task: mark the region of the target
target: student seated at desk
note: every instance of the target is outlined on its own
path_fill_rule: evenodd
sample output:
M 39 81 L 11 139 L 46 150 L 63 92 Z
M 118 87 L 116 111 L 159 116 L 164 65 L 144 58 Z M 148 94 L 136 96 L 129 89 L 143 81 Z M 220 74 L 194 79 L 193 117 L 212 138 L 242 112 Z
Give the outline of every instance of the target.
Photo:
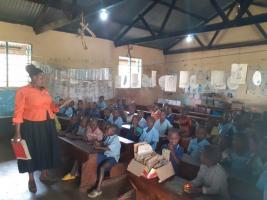
M 84 100 L 78 100 L 77 106 L 76 113 L 78 116 L 83 116 L 85 112 L 85 105 L 83 101 Z
M 245 175 L 249 172 L 248 164 L 250 157 L 249 151 L 248 148 L 248 141 L 246 135 L 245 135 L 241 133 L 238 133 L 234 136 L 233 141 L 233 147 L 230 152 L 228 162 L 228 166 L 226 162 L 226 166 L 229 170 L 230 174 L 236 176 L 241 177 Z
M 68 133 L 67 132 L 66 137 L 73 139 L 85 139 L 86 141 L 86 134 L 88 127 L 88 117 L 84 116 L 83 117 L 80 123 L 78 130 L 75 134 L 75 135 L 72 133 Z M 66 174 L 62 179 L 64 181 L 72 180 L 76 178 L 79 174 L 78 170 L 80 166 L 80 164 L 77 160 L 75 161 L 70 173 Z
M 116 125 L 119 131 L 121 129 L 123 122 L 122 118 L 120 116 L 119 110 L 116 109 L 112 111 L 112 119 L 111 116 L 108 120 L 108 122 L 110 122 L 112 124 Z
M 164 112 L 166 112 L 166 119 L 169 120 L 169 121 L 172 125 L 174 122 L 174 115 L 172 111 L 172 109 L 170 106 L 166 109 L 168 110 Z
M 152 146 L 153 150 L 156 150 L 157 144 L 159 141 L 159 134 L 158 130 L 154 127 L 154 121 L 155 121 L 153 117 L 148 117 L 147 119 L 147 123 L 148 127 L 144 129 L 142 134 L 139 139 L 140 142 L 146 142 Z
M 103 120 L 110 123 L 114 122 L 113 121 L 113 116 L 110 109 L 109 108 L 105 108 L 107 109 L 104 109 L 103 115 L 104 113 Z
M 215 199 L 228 200 L 230 199 L 228 191 L 227 175 L 225 171 L 221 165 L 220 166 L 219 162 L 221 158 L 221 154 L 220 150 L 217 146 L 211 145 L 207 145 L 209 146 L 205 146 L 201 154 L 201 164 L 200 169 L 197 176 L 194 180 L 191 181 L 192 187 L 188 189 L 189 190 L 185 192 L 194 193 L 201 193 L 205 195 L 220 195 L 220 197 Z
M 81 120 L 74 125 L 72 129 L 69 129 L 65 131 L 67 132 L 62 132 L 61 131 L 60 136 L 64 136 L 71 139 L 84 139 L 85 137 L 86 128 L 89 120 L 89 118 L 85 116 L 83 116 Z
M 130 130 L 128 134 L 127 133 L 126 138 L 135 142 L 138 142 L 140 137 L 143 132 L 143 129 L 138 125 L 139 117 L 135 115 L 136 116 L 133 116 Z
M 181 136 L 184 137 L 190 137 L 191 135 L 191 130 L 192 122 L 191 118 L 186 115 L 187 113 L 187 111 L 183 111 L 181 116 L 178 121 L 180 127 L 182 131 Z
M 227 135 L 232 137 L 236 131 L 236 130 L 232 121 L 229 113 L 225 113 L 223 116 L 223 120 L 218 126 L 218 130 L 220 135 Z
M 104 99 L 104 96 L 100 96 L 99 99 L 98 103 L 97 104 L 97 108 L 100 112 L 101 111 L 107 108 L 108 107 L 107 104 Z
M 97 159 L 98 169 L 99 173 L 98 173 L 96 189 L 95 189 L 87 195 L 90 198 L 95 198 L 101 195 L 102 194 L 101 187 L 104 177 L 106 172 L 109 172 L 114 165 L 119 161 L 120 155 L 121 144 L 119 140 L 119 137 L 115 134 L 116 132 L 117 127 L 114 125 L 109 125 L 105 131 L 104 142 L 105 147 L 96 146 L 95 148 L 99 150 L 103 150 L 105 152 L 99 153 L 97 155 Z
M 89 123 L 86 130 L 86 137 L 88 141 L 102 141 L 103 137 L 103 132 L 99 129 L 98 124 L 98 122 L 96 118 L 91 118 L 89 121 Z
M 121 110 L 125 110 L 127 107 L 123 102 L 123 100 L 121 99 L 117 99 L 116 101 L 112 106 L 113 109 Z
M 99 118 L 101 117 L 100 114 L 99 109 L 98 111 L 96 102 L 92 102 L 94 103 L 91 103 L 89 108 L 87 108 L 86 112 L 85 110 L 85 115 L 90 116 L 88 117 Z
M 192 138 L 189 143 L 189 145 L 187 151 L 190 156 L 195 160 L 198 161 L 200 158 L 201 153 L 205 146 L 209 145 L 209 143 L 207 139 L 206 140 L 207 134 L 207 132 L 205 128 L 203 127 L 198 127 L 196 131 L 196 138 Z
M 180 139 L 179 130 L 175 128 L 172 128 L 168 130 L 168 139 L 169 143 L 163 146 L 163 148 L 169 149 L 171 153 L 170 156 L 170 160 L 171 162 L 176 175 L 178 175 L 179 169 L 180 160 L 182 159 L 184 152 L 184 148 L 179 145 Z
M 152 105 L 151 109 L 150 107 L 151 117 L 153 117 L 155 121 L 159 119 L 160 118 L 160 114 L 161 112 L 157 104 L 153 104 L 155 105 Z
M 132 119 L 132 118 L 135 114 L 136 109 L 135 105 L 132 104 L 128 106 L 128 113 L 125 113 L 126 122 L 129 123 L 131 123 Z
M 68 117 L 70 118 L 75 115 L 75 112 L 74 103 L 75 105 L 74 100 L 73 102 L 72 100 L 66 108 L 63 114 Z
M 168 130 L 169 129 L 173 127 L 171 123 L 170 125 L 170 123 L 166 118 L 166 114 L 165 112 L 161 112 L 160 117 L 160 119 L 156 120 L 155 124 L 154 125 L 154 126 L 159 132 L 160 137 L 165 136 L 166 136 L 166 134 Z
M 139 120 L 138 125 L 140 127 L 143 129 L 147 127 L 147 125 L 146 121 L 144 117 L 144 113 L 141 109 L 139 112 L 138 110 L 138 116 Z

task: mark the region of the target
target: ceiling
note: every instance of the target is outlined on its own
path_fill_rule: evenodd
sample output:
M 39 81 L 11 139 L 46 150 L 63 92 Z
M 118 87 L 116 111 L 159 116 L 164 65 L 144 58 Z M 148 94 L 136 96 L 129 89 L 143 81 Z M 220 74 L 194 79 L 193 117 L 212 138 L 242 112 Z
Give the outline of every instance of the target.
M 135 44 L 163 50 L 163 54 L 169 54 L 216 49 L 220 49 L 267 44 L 267 36 L 265 28 L 262 24 L 267 21 L 267 0 L 9 0 L 7 1 L 0 1 L 0 21 L 4 21 L 8 22 L 32 26 L 36 34 L 41 34 L 49 30 L 54 30 L 76 34 L 80 24 L 80 16 L 83 11 L 90 28 L 98 38 L 102 38 L 112 40 L 116 46 Z M 255 32 L 260 34 L 259 39 L 247 40 L 221 44 L 216 42 L 225 29 L 238 27 L 253 26 Z M 195 45 L 187 47 L 180 47 L 188 33 L 192 35 Z M 99 11 L 104 7 L 109 14 L 108 20 L 104 22 L 99 19 Z M 209 42 L 202 39 L 209 37 Z M 255 12 L 258 8 L 262 12 Z

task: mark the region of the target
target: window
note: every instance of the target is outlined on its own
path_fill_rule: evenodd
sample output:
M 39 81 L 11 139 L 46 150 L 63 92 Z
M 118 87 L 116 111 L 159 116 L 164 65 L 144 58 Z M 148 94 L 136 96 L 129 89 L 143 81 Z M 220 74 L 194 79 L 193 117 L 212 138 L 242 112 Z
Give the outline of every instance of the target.
M 29 82 L 29 78 L 25 68 L 28 63 L 31 63 L 31 45 L 27 44 L 23 44 L 11 42 L 6 42 L 0 41 L 0 87 L 19 87 L 25 85 Z
M 142 61 L 141 59 L 125 57 L 119 57 L 119 70 L 118 68 L 119 73 L 118 73 L 120 81 L 120 87 L 123 88 L 141 88 L 141 84 L 142 68 Z

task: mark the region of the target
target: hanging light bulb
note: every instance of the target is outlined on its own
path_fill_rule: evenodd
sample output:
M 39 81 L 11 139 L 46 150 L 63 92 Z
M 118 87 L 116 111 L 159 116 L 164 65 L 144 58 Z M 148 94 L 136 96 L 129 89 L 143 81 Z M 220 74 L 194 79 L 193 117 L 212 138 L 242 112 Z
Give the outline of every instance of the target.
M 99 16 L 102 21 L 106 21 L 108 18 L 108 13 L 106 9 L 101 9 Z
M 193 37 L 190 33 L 188 36 L 187 34 L 186 41 L 186 42 L 190 43 L 191 41 L 192 43 Z

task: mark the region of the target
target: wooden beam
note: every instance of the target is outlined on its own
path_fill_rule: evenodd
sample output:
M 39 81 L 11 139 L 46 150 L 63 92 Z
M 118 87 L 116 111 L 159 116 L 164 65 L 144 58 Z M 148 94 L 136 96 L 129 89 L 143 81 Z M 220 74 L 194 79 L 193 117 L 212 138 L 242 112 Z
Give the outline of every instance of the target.
M 166 25 L 168 21 L 172 11 L 175 5 L 176 1 L 177 0 L 172 0 L 172 3 L 168 10 L 166 15 L 164 19 L 160 29 L 160 33 L 162 33 L 163 32 Z
M 210 0 L 210 1 L 212 5 L 215 9 L 218 14 L 222 19 L 224 21 L 228 21 L 228 17 L 226 16 L 224 12 L 219 5 L 217 1 L 218 0 Z
M 212 46 L 213 43 L 219 34 L 220 32 L 220 30 L 217 30 L 214 34 L 208 45 L 209 47 Z M 227 20 L 230 15 L 236 4 L 235 4 L 230 8 L 229 9 L 229 10 L 226 15 L 227 18 Z
M 146 21 L 143 16 L 140 16 L 140 18 L 142 22 L 145 26 L 147 30 L 148 31 L 149 31 L 152 36 L 155 36 L 154 32 L 152 30 L 149 25 Z
M 197 35 L 194 35 L 194 38 L 198 43 L 201 47 L 204 47 L 204 45 L 201 41 Z
M 164 50 L 163 54 L 164 53 L 166 55 L 177 54 L 193 52 L 205 51 L 214 50 L 224 49 L 235 48 L 245 47 L 252 46 L 265 45 L 267 44 L 267 40 L 259 40 L 257 41 L 249 41 L 236 43 L 226 44 L 214 45 L 210 47 L 209 46 L 193 48 L 189 48 L 176 50 Z
M 267 34 L 263 27 L 259 24 L 255 24 L 255 25 L 258 30 L 262 35 L 266 40 L 267 38 Z M 251 12 L 248 10 L 246 11 L 248 12 L 246 12 L 248 16 L 251 16 L 249 17 L 253 16 Z
M 239 12 L 236 17 L 235 19 L 237 20 L 241 18 L 242 18 L 242 17 L 246 12 L 253 1 L 254 0 L 242 0 L 244 1 L 240 1 L 240 8 Z
M 120 41 L 121 38 L 126 35 L 126 34 L 140 19 L 140 17 L 142 17 L 146 15 L 157 3 L 157 1 L 155 1 L 153 2 L 146 7 L 142 12 L 137 15 L 130 25 L 129 25 L 123 30 L 122 31 L 116 38 L 115 41 L 115 43 L 119 41 Z
M 129 40 L 116 43 L 117 46 L 132 44 L 144 43 L 149 42 L 154 40 L 171 38 L 175 37 L 179 37 L 190 34 L 202 33 L 209 32 L 226 29 L 237 27 L 247 26 L 248 25 L 252 25 L 256 23 L 262 23 L 267 22 L 267 14 L 261 14 L 257 15 L 254 15 L 256 16 L 242 18 L 238 20 L 232 20 L 227 22 L 211 24 L 209 25 L 199 27 L 186 29 L 184 30 L 167 33 L 161 34 L 154 37 L 145 37 Z
M 215 14 L 214 14 L 208 18 L 207 22 L 204 21 L 197 25 L 197 27 L 200 27 L 204 25 L 205 24 L 209 23 L 209 22 L 219 16 L 218 15 L 216 12 Z M 173 47 L 182 41 L 183 38 L 178 38 L 180 39 L 176 39 L 166 48 L 163 50 L 167 50 Z M 228 4 L 223 8 L 222 7 L 223 11 L 224 11 L 230 8 L 236 4 L 235 2 L 232 2 Z

